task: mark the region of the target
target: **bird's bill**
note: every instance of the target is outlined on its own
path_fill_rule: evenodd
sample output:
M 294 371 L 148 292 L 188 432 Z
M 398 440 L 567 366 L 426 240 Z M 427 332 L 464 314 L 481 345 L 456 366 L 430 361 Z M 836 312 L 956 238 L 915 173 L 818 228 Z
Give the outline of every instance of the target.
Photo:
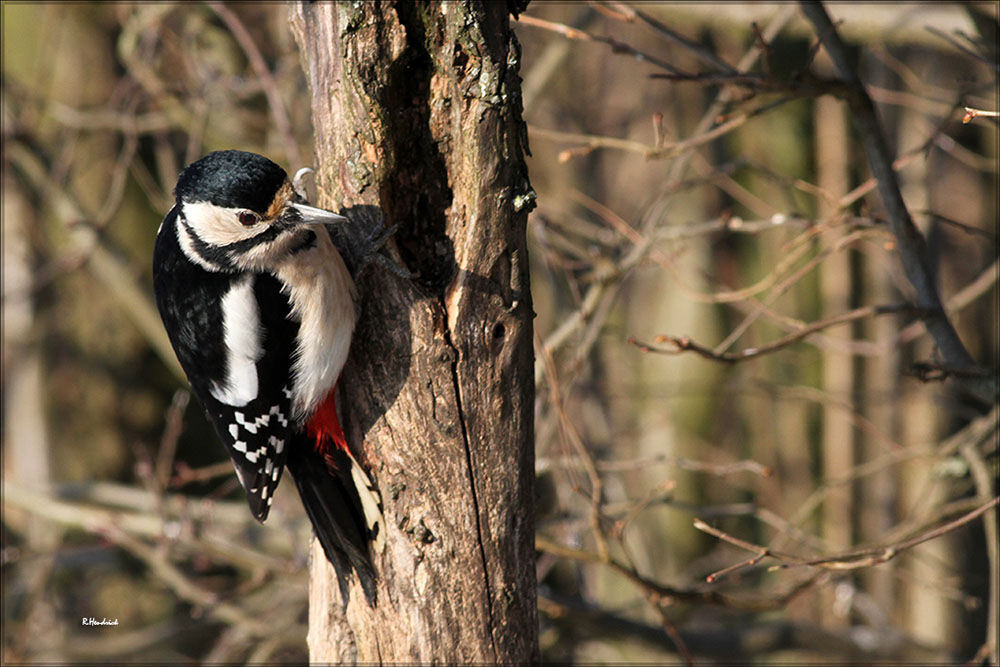
M 281 216 L 284 222 L 291 224 L 301 224 L 305 225 L 318 224 L 334 224 L 348 222 L 347 218 L 333 212 L 300 203 L 289 202 Z

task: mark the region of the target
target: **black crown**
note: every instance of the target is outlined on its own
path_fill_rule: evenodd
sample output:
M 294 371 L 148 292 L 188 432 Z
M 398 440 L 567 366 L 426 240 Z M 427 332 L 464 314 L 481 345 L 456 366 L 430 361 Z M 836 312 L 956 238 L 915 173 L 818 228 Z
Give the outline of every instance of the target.
M 174 192 L 177 202 L 206 202 L 226 208 L 244 208 L 262 214 L 266 211 L 273 201 L 276 193 L 286 180 L 287 174 L 280 166 L 263 156 L 249 152 L 234 150 L 224 150 L 210 153 L 189 165 L 180 174 Z

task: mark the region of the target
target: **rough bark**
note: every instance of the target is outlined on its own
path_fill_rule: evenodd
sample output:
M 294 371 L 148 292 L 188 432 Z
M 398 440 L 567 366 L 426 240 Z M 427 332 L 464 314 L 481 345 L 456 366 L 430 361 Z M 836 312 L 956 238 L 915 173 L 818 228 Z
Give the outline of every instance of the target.
M 342 210 L 361 227 L 380 214 L 397 229 L 392 243 L 414 280 L 401 279 L 373 265 L 359 282 L 362 310 L 350 358 L 341 379 L 341 399 L 347 436 L 381 493 L 387 527 L 385 551 L 375 559 L 379 579 L 377 604 L 370 608 L 355 581 L 346 608 L 342 608 L 334 574 L 315 543 L 312 550 L 309 646 L 312 661 L 528 662 L 537 658 L 536 586 L 534 569 L 532 320 L 525 241 L 526 216 L 534 198 L 525 169 L 526 136 L 521 114 L 518 48 L 505 4 L 443 2 L 417 5 L 401 2 L 296 5 L 291 18 L 311 85 L 320 204 Z

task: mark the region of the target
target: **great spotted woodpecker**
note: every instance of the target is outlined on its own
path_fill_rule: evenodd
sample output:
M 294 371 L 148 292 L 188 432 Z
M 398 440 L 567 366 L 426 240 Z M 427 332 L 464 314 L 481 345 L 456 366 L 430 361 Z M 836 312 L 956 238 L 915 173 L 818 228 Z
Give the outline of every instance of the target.
M 325 225 L 344 225 L 347 218 L 308 205 L 281 167 L 265 157 L 248 152 L 229 150 L 210 153 L 182 170 L 175 187 L 175 204 L 157 232 L 153 261 L 154 288 L 157 306 L 176 355 L 232 460 L 255 519 L 266 520 L 283 469 L 287 466 L 327 558 L 335 566 L 346 603 L 347 578 L 353 568 L 370 600 L 375 592 L 370 548 L 379 548 L 384 539 L 378 495 L 351 452 L 339 423 L 335 395 L 337 381 L 347 356 L 356 319 L 354 282 Z

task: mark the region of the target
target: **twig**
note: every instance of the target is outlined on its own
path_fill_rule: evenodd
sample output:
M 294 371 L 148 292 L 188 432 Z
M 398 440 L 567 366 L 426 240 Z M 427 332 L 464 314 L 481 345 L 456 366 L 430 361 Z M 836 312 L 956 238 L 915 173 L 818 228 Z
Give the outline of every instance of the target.
M 106 285 L 109 293 L 116 297 L 137 328 L 141 331 L 169 369 L 183 379 L 184 374 L 178 362 L 150 298 L 144 289 L 140 288 L 130 267 L 115 254 L 105 247 L 93 227 L 80 222 L 89 219 L 78 202 L 52 179 L 40 157 L 21 143 L 11 141 L 4 144 L 5 157 L 23 174 L 42 198 L 49 201 L 55 213 L 66 229 L 67 235 L 75 246 L 88 257 L 87 267 L 97 279 Z
M 291 129 L 291 125 L 285 105 L 275 80 L 252 36 L 235 13 L 221 2 L 210 2 L 209 6 L 222 20 L 245 53 L 254 71 L 259 79 L 273 117 L 276 129 L 281 136 L 291 163 L 297 167 L 303 165 L 302 158 Z
M 925 30 L 938 37 L 946 41 L 958 50 L 966 55 L 987 65 L 995 71 L 1000 72 L 1000 64 L 984 57 L 980 54 L 973 51 L 957 41 L 949 35 L 932 26 L 925 26 Z
M 1000 112 L 996 111 L 992 111 L 974 108 L 966 106 L 964 108 L 966 112 L 962 119 L 963 124 L 967 124 L 977 117 L 981 117 L 996 118 L 1000 117 Z
M 865 476 L 879 472 L 891 466 L 915 459 L 933 457 L 942 460 L 952 455 L 967 443 L 974 447 L 995 433 L 1000 425 L 1000 407 L 995 407 L 992 412 L 971 422 L 958 432 L 936 447 L 905 447 L 891 440 L 867 420 L 853 411 L 849 405 L 844 405 L 850 411 L 856 427 L 866 432 L 872 437 L 887 440 L 888 451 L 877 458 L 859 464 L 838 477 L 827 479 L 803 502 L 790 520 L 791 525 L 801 525 L 834 487 L 849 484 Z M 822 398 L 823 403 L 831 402 L 829 398 Z
M 732 67 L 720 59 L 714 52 L 698 43 L 681 35 L 643 11 L 629 6 L 622 2 L 612 1 L 605 3 L 616 10 L 617 14 L 613 17 L 630 22 L 638 18 L 666 39 L 686 49 L 707 63 L 720 70 L 730 72 L 734 71 Z
M 604 558 L 596 553 L 565 546 L 538 535 L 535 544 L 537 550 L 559 557 L 577 561 L 604 564 L 621 574 L 647 592 L 651 592 L 657 594 L 659 604 L 667 604 L 671 602 L 688 602 L 696 604 L 710 604 L 747 611 L 764 611 L 782 608 L 791 600 L 816 583 L 823 573 L 818 573 L 773 598 L 759 599 L 749 599 L 726 594 L 714 589 L 705 590 L 678 588 L 664 585 L 643 576 L 634 569 L 612 558 Z
M 169 487 L 171 471 L 179 439 L 184 427 L 183 416 L 190 399 L 190 391 L 180 389 L 175 392 L 166 414 L 166 423 L 161 439 L 154 471 L 154 476 L 161 491 Z
M 654 134 L 654 147 L 658 149 L 662 147 L 664 141 L 663 120 L 663 115 L 660 111 L 653 114 L 652 119 Z
M 835 253 L 851 246 L 856 242 L 865 239 L 873 234 L 872 230 L 862 229 L 847 234 L 839 238 L 829 247 L 824 248 L 774 286 L 762 304 L 755 306 L 743 320 L 731 331 L 727 337 L 714 348 L 714 353 L 722 353 L 737 341 L 763 313 L 763 309 L 777 301 L 780 296 L 799 283 L 800 279 L 806 275 Z M 814 234 L 818 234 L 820 230 L 808 230 L 794 240 L 799 252 L 788 252 L 789 258 L 805 252 L 806 243 L 797 243 Z M 782 271 L 792 263 L 790 258 L 779 262 L 779 267 Z M 776 279 L 780 277 L 777 269 L 770 274 Z
M 742 126 L 751 118 L 762 113 L 765 109 L 761 108 L 742 113 L 731 117 L 724 122 L 681 141 L 670 143 L 648 144 L 632 140 L 596 135 L 563 132 L 539 127 L 529 124 L 528 129 L 530 134 L 540 138 L 564 142 L 581 143 L 590 148 L 610 148 L 639 153 L 647 159 L 661 159 L 673 157 L 690 152 L 698 147 L 711 142 L 723 135 Z
M 690 667 L 694 667 L 694 659 L 692 654 L 681 634 L 675 624 L 669 617 L 666 610 L 666 605 L 664 605 L 659 595 L 651 592 L 647 592 L 647 601 L 658 614 L 661 622 L 661 626 L 673 642 L 685 664 Z
M 753 558 L 708 575 L 706 581 L 715 581 L 723 575 L 756 564 L 765 557 L 770 557 L 780 561 L 769 570 L 803 567 L 819 568 L 831 570 L 851 570 L 869 567 L 887 562 L 902 553 L 918 545 L 934 539 L 965 525 L 1000 504 L 1000 497 L 994 497 L 988 502 L 960 517 L 935 528 L 929 529 L 914 537 L 892 545 L 850 551 L 815 559 L 804 559 L 739 539 L 696 518 L 693 523 L 695 528 L 743 549 L 756 553 Z
M 176 125 L 167 114 L 157 111 L 142 113 L 126 113 L 105 108 L 85 109 L 76 108 L 57 101 L 50 101 L 48 109 L 53 118 L 63 125 L 79 130 L 93 131 L 105 129 L 138 135 L 171 130 Z
M 949 378 L 965 378 L 988 379 L 994 377 L 995 371 L 979 366 L 960 368 L 951 367 L 941 363 L 925 361 L 912 362 L 909 370 L 903 372 L 917 378 L 922 382 L 930 382 L 943 381 Z
M 998 543 L 997 512 L 993 508 L 983 522 L 989 576 L 987 616 L 987 634 L 985 645 L 989 647 L 989 654 L 995 663 L 1000 651 L 1000 630 L 998 626 L 1000 622 L 1000 547 Z M 961 455 L 968 461 L 970 473 L 975 483 L 977 497 L 982 500 L 996 493 L 996 474 L 986 462 L 974 443 L 967 440 L 960 448 Z M 997 507 L 997 498 L 987 505 Z M 992 437 L 996 440 L 997 436 L 995 432 Z
M 181 598 L 195 605 L 206 608 L 209 614 L 231 625 L 239 626 L 252 635 L 260 637 L 270 636 L 273 629 L 271 625 L 251 617 L 241 608 L 231 603 L 220 600 L 218 595 L 207 590 L 198 585 L 168 560 L 164 554 L 122 530 L 113 523 L 102 527 L 102 532 L 113 542 L 145 562 L 159 579 L 167 584 Z
M 560 424 L 560 432 L 573 446 L 583 465 L 591 484 L 590 507 L 590 516 L 591 526 L 601 557 L 609 559 L 608 544 L 601 521 L 601 504 L 603 500 L 603 483 L 592 458 L 583 443 L 564 409 L 560 395 L 559 384 L 554 362 L 536 333 L 535 348 L 539 352 L 548 377 L 552 403 L 557 413 Z
M 625 54 L 643 62 L 648 62 L 668 72 L 682 73 L 665 61 L 650 55 L 614 38 L 594 35 L 587 32 L 564 24 L 543 19 L 526 14 L 522 14 L 518 19 L 518 23 L 555 32 L 568 39 L 582 41 L 588 41 L 604 43 L 611 47 L 613 53 Z
M 554 331 L 540 344 L 536 346 L 536 351 L 541 350 L 550 355 L 564 344 L 593 314 L 605 292 L 606 286 L 603 282 L 597 282 L 590 285 L 578 309 L 569 316 L 565 318 L 558 328 Z M 543 364 L 536 364 L 535 371 L 535 382 L 537 386 L 545 376 L 546 369 Z
M 233 472 L 233 467 L 230 461 L 225 461 L 195 469 L 191 468 L 184 462 L 178 463 L 174 471 L 174 475 L 171 479 L 169 484 L 171 488 L 177 488 L 195 482 L 207 481 L 219 477 L 229 477 Z
M 1000 260 L 996 260 L 971 282 L 950 297 L 946 305 L 947 311 L 953 315 L 959 312 L 976 299 L 991 290 L 997 288 L 997 282 L 1000 277 Z M 916 321 L 900 331 L 893 342 L 893 346 L 910 342 L 922 334 L 925 329 L 923 321 Z
M 749 348 L 733 353 L 720 353 L 699 344 L 686 337 L 663 335 L 658 336 L 654 339 L 656 343 L 669 343 L 674 347 L 668 348 L 661 348 L 629 337 L 628 342 L 644 352 L 664 354 L 678 354 L 690 351 L 710 360 L 728 363 L 736 363 L 774 352 L 801 340 L 818 331 L 868 317 L 908 311 L 912 311 L 912 306 L 905 304 L 890 304 L 878 306 L 866 306 L 811 323 L 794 332 L 769 343 L 753 348 Z
M 822 4 L 818 2 L 802 2 L 801 6 L 808 19 L 812 22 L 826 49 L 849 90 L 847 100 L 860 135 L 887 214 L 906 276 L 916 292 L 916 305 L 926 314 L 924 320 L 946 363 L 954 367 L 963 368 L 975 366 L 975 362 L 965 347 L 944 311 L 928 260 L 925 240 L 915 226 L 904 202 L 893 166 L 893 160 L 872 101 L 851 64 L 851 59 L 845 46 Z M 967 381 L 970 387 L 982 390 L 994 398 L 997 393 L 997 384 L 995 380 Z
M 572 334 L 587 322 L 605 295 L 606 285 L 602 283 L 595 283 L 590 286 L 585 297 L 576 311 L 563 320 L 562 324 L 545 340 L 545 349 L 551 354 L 567 342 Z M 620 262 L 622 266 L 637 266 L 649 252 L 659 252 L 653 244 L 658 217 L 647 216 L 641 226 L 640 235 L 642 241 L 634 245 Z M 715 101 L 699 122 L 693 134 L 697 136 L 712 129 L 731 97 L 728 89 L 723 89 L 718 94 Z M 763 31 L 764 40 L 772 40 L 796 13 L 795 6 L 788 5 L 777 14 Z M 666 181 L 675 184 L 679 182 L 686 166 L 688 153 L 682 153 L 674 160 Z M 750 49 L 738 63 L 736 68 L 745 70 L 751 67 L 758 56 L 759 50 L 755 47 Z M 537 385 L 542 381 L 544 371 L 540 364 L 536 364 L 535 381 Z M 665 263 L 676 279 L 679 275 L 671 269 L 668 259 Z
M 970 235 L 980 236 L 995 244 L 997 241 L 997 236 L 989 231 L 955 220 L 935 211 L 927 210 L 917 212 L 930 216 L 937 221 L 956 228 Z
M 676 485 L 676 481 L 668 479 L 651 489 L 645 498 L 629 507 L 624 516 L 615 522 L 613 533 L 623 546 L 626 546 L 623 537 L 625 531 L 636 518 L 652 506 L 668 502 L 672 499 Z M 632 560 L 630 555 L 628 560 Z
M 783 563 L 772 567 L 772 569 L 781 569 L 800 565 L 807 566 L 818 566 L 833 569 L 854 569 L 887 562 L 901 553 L 914 547 L 953 531 L 969 523 L 988 511 L 1000 504 L 1000 497 L 995 497 L 988 502 L 960 517 L 941 526 L 929 530 L 915 537 L 893 545 L 847 552 L 829 557 L 804 561 L 800 563 Z

